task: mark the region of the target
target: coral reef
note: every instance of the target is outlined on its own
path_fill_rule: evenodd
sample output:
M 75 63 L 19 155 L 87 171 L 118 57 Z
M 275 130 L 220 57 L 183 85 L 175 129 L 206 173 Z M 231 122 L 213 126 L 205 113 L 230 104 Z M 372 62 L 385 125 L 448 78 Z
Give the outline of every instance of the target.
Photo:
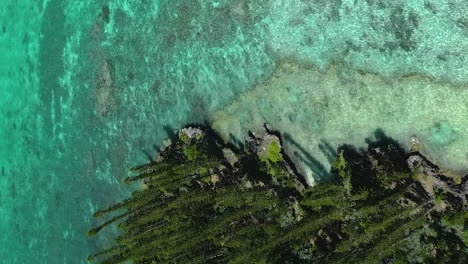
M 112 65 L 110 60 L 103 62 L 98 75 L 95 93 L 96 101 L 96 111 L 99 116 L 104 116 L 109 114 L 115 105 L 116 96 L 113 86 Z

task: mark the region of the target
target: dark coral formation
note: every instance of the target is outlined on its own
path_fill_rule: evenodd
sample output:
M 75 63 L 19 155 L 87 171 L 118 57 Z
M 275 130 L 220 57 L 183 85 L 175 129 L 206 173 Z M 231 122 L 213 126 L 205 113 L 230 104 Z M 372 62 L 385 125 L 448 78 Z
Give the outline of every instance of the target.
M 95 90 L 96 111 L 99 116 L 105 116 L 109 114 L 115 106 L 116 97 L 115 92 L 113 76 L 112 68 L 113 68 L 111 61 L 107 59 L 102 65 L 100 69 Z
M 118 263 L 128 260 L 138 263 L 462 263 L 468 262 L 467 205 L 468 177 L 453 179 L 441 174 L 439 169 L 418 152 L 406 153 L 392 139 L 382 138 L 375 142 L 369 142 L 368 150 L 357 150 L 345 145 L 340 149 L 332 170 L 335 177 L 332 182 L 307 188 L 282 150 L 280 136 L 270 132 L 259 137 L 251 135 L 240 149 L 224 144 L 212 130 L 205 128 L 187 128 L 180 131 L 178 137 L 160 153 L 156 161 L 132 168 L 137 175 L 127 179 L 126 183 L 143 180 L 143 188 L 133 193 L 132 197 L 94 214 L 97 218 L 123 209 L 123 212 L 101 225 L 89 231 L 88 235 L 94 235 L 104 227 L 118 220 L 125 219 L 118 225 L 123 232 L 116 240 L 116 245 L 89 258 L 104 263 Z

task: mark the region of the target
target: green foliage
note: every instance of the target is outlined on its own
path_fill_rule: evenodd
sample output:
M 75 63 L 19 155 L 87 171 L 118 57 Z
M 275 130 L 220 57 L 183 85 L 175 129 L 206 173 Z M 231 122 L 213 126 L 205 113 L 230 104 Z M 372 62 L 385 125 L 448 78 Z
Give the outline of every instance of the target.
M 310 207 L 315 210 L 319 210 L 323 207 L 346 207 L 346 202 L 344 194 L 345 194 L 345 189 L 343 186 L 323 184 L 324 185 L 315 186 L 312 191 L 308 193 L 300 203 L 303 205 Z
M 284 187 L 293 188 L 297 188 L 296 184 L 292 181 L 289 173 L 284 165 L 285 163 L 281 153 L 281 148 L 276 140 L 272 140 L 268 145 L 267 149 L 265 151 L 259 159 L 263 163 L 258 165 L 260 169 L 270 175 L 274 183 L 280 185 Z
M 446 215 L 442 218 L 444 223 L 451 228 L 456 229 L 456 233 L 467 247 L 468 247 L 468 212 L 458 211 L 460 212 L 454 212 L 454 213 L 450 215 Z
M 189 144 L 190 140 L 186 133 L 179 132 L 179 138 L 180 142 L 187 144 Z
M 332 168 L 336 170 L 336 172 L 342 180 L 344 185 L 345 189 L 348 193 L 349 194 L 352 188 L 351 183 L 351 172 L 348 166 L 347 167 L 347 162 L 344 157 L 344 151 L 341 151 L 337 158 L 332 165 Z
M 277 162 L 279 162 L 283 160 L 283 159 L 280 153 L 280 148 L 279 144 L 275 141 L 272 141 L 269 145 L 268 149 L 266 151 L 266 157 L 261 159 L 264 161 Z
M 191 145 L 184 148 L 184 153 L 188 159 L 188 160 L 192 161 L 197 159 L 200 157 L 201 153 L 197 145 L 195 144 L 193 145 Z
M 382 173 L 378 173 L 377 172 L 376 177 L 383 186 L 387 186 L 389 185 L 393 182 L 400 180 L 409 179 L 413 179 L 414 175 L 410 172 L 406 172 L 390 171 L 392 172 Z
M 126 183 L 143 180 L 145 187 L 133 193 L 131 197 L 121 202 L 96 212 L 94 216 L 99 218 L 122 211 L 87 233 L 90 237 L 113 223 L 120 221 L 121 234 L 115 239 L 117 245 L 89 257 L 91 261 L 102 263 L 121 263 L 129 260 L 137 264 L 156 263 L 448 263 L 467 263 L 467 213 L 458 206 L 451 206 L 449 192 L 436 192 L 436 197 L 432 197 L 422 188 L 406 165 L 403 155 L 394 155 L 395 147 L 388 146 L 389 152 L 377 152 L 372 150 L 357 152 L 351 158 L 343 149 L 333 164 L 334 180 L 305 189 L 298 188 L 283 156 L 280 152 L 281 148 L 276 141 L 272 141 L 265 155 L 258 157 L 250 151 L 237 151 L 233 154 L 240 160 L 230 166 L 222 154 L 223 144 L 204 134 L 196 134 L 190 139 L 186 133 L 179 133 L 179 138 L 162 152 L 158 161 L 131 168 L 137 175 L 127 178 Z M 434 200 L 448 204 L 444 211 L 437 210 Z M 374 177 L 371 182 L 362 184 L 362 178 L 368 180 L 370 176 Z

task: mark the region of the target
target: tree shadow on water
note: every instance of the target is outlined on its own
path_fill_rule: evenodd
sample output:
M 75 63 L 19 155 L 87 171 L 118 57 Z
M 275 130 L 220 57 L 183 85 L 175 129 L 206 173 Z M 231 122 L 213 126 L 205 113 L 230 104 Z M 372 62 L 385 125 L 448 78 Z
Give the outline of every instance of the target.
M 319 183 L 326 182 L 330 182 L 332 179 L 329 169 L 309 153 L 303 146 L 293 139 L 290 134 L 284 134 L 284 139 L 297 148 L 299 150 L 293 152 L 295 156 L 303 162 L 306 166 L 310 168 L 314 175 L 315 182 Z M 319 147 L 327 159 L 332 162 L 336 157 L 336 152 L 329 143 L 323 140 Z
M 334 162 L 338 154 L 335 148 L 333 148 L 329 142 L 323 139 L 321 139 L 321 143 L 318 145 L 320 150 L 321 150 L 324 155 L 329 162 L 332 163 Z
M 406 162 L 409 152 L 404 149 L 396 140 L 386 135 L 382 129 L 379 128 L 374 131 L 374 135 L 375 139 L 374 140 L 366 138 L 365 142 L 366 142 L 368 146 L 367 151 L 369 151 L 372 149 L 386 149 L 388 156 L 392 163 L 396 166 L 401 168 L 407 166 Z
M 407 167 L 406 160 L 408 156 L 408 152 L 404 150 L 396 140 L 386 135 L 383 130 L 379 128 L 374 131 L 373 138 L 369 137 L 365 139 L 367 145 L 367 149 L 362 147 L 358 149 L 354 146 L 347 144 L 343 145 L 338 148 L 339 153 L 343 153 L 343 156 L 346 161 L 347 165 L 352 173 L 351 181 L 351 185 L 358 189 L 367 188 L 371 188 L 378 185 L 377 173 L 376 169 L 377 165 L 375 164 L 385 165 L 384 167 L 397 171 L 407 171 Z
M 349 144 L 340 145 L 336 150 L 328 141 L 322 139 L 318 145 L 320 150 L 331 165 L 337 158 L 339 153 L 343 152 L 344 157 L 353 172 L 360 175 L 359 177 L 354 177 L 355 184 L 361 186 L 370 186 L 375 183 L 376 176 L 368 173 L 371 169 L 372 165 L 368 158 L 363 156 L 381 151 L 384 152 L 388 158 L 396 167 L 405 168 L 408 154 L 396 140 L 386 135 L 382 129 L 379 128 L 374 131 L 373 136 L 365 139 L 367 147 L 359 148 Z M 310 153 L 289 134 L 284 134 L 284 139 L 294 146 L 298 150 L 293 152 L 295 156 L 305 164 L 314 174 L 314 180 L 318 183 L 325 183 L 334 180 L 334 177 L 330 167 L 328 168 Z
M 386 135 L 384 131 L 380 128 L 379 128 L 375 130 L 373 134 L 375 139 L 370 138 L 366 138 L 365 141 L 366 142 L 368 146 L 368 150 L 376 148 L 386 147 L 391 145 L 395 147 L 396 152 L 401 155 L 406 155 L 407 153 L 396 140 Z

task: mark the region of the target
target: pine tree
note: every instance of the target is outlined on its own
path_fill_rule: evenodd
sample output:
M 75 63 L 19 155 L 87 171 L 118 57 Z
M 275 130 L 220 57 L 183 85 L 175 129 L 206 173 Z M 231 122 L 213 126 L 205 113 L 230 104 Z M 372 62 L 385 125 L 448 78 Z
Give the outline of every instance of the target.
M 237 162 L 226 161 L 221 148 L 229 148 L 209 129 L 181 130 L 178 138 L 162 152 L 157 160 L 131 169 L 136 175 L 125 179 L 125 184 L 142 180 L 144 188 L 133 193 L 131 197 L 94 213 L 95 218 L 111 218 L 87 232 L 88 237 L 95 235 L 102 229 L 118 221 L 121 234 L 115 239 L 116 245 L 90 256 L 88 260 L 103 263 L 121 263 L 129 260 L 136 264 L 173 263 L 385 263 L 401 261 L 411 263 L 410 252 L 416 252 L 412 246 L 416 244 L 420 245 L 421 259 L 429 263 L 466 263 L 468 253 L 466 233 L 468 218 L 464 210 L 467 206 L 460 193 L 463 187 L 452 182 L 445 185 L 454 187 L 435 197 L 423 187 L 413 173 L 423 173 L 409 167 L 406 154 L 393 143 L 371 143 L 368 150 L 356 150 L 345 146 L 341 148 L 332 169 L 334 177 L 330 182 L 307 188 L 301 187 L 286 156 L 275 139 L 259 157 L 256 151 L 261 144 L 259 138 L 251 139 L 247 145 L 233 151 Z M 443 210 L 437 205 L 443 202 L 447 205 Z M 445 178 L 431 175 L 441 182 Z

